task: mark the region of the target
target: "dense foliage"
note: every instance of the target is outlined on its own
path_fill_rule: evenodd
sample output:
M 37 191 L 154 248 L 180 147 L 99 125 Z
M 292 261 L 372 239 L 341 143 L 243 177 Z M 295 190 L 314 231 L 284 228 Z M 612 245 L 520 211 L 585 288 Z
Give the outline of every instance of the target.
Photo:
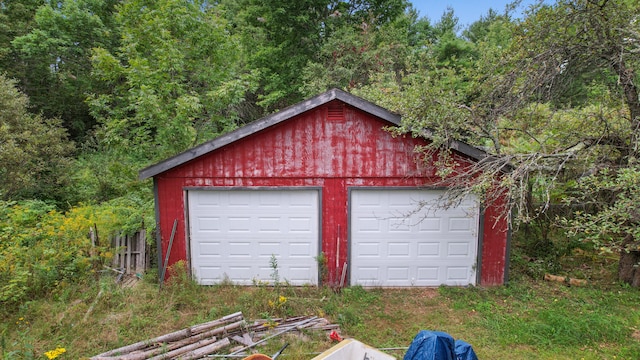
M 128 1 L 117 6 L 116 25 L 115 30 L 121 34 L 120 45 L 113 51 L 101 46 L 94 46 L 92 51 L 93 75 L 105 85 L 103 91 L 91 95 L 88 101 L 92 114 L 101 125 L 99 133 L 100 139 L 111 147 L 132 154 L 136 154 L 139 158 L 157 161 L 185 150 L 199 142 L 233 129 L 235 119 L 222 116 L 217 91 L 221 85 L 235 74 L 237 59 L 233 38 L 229 36 L 227 23 L 217 9 L 204 2 L 188 2 L 168 0 L 150 3 L 143 1 Z
M 115 250 L 111 245 L 111 237 L 116 234 L 126 232 L 130 233 L 142 227 L 145 222 L 152 223 L 142 209 L 148 207 L 141 201 L 130 200 L 105 202 L 99 206 L 79 205 L 64 213 L 56 210 L 55 206 L 36 200 L 14 202 L 0 201 L 0 301 L 4 306 L 12 308 L 29 299 L 34 299 L 46 296 L 50 291 L 63 289 L 72 283 L 81 281 L 92 275 L 97 277 L 104 270 L 103 265 L 111 265 L 107 261 L 111 259 Z M 94 232 L 93 243 L 88 235 L 90 230 Z
M 100 0 L 48 1 L 0 1 L 0 193 L 6 218 L 2 224 L 3 282 L 21 291 L 1 293 L 4 301 L 21 299 L 85 272 L 93 259 L 84 236 L 92 222 L 128 223 L 130 214 L 115 211 L 116 220 L 103 220 L 115 204 L 138 204 L 138 213 L 152 214 L 150 183 L 137 181 L 137 170 L 332 87 L 343 88 L 404 115 L 400 131 L 430 138 L 432 144 L 424 149 L 425 161 L 434 161 L 430 155 L 453 141 L 462 141 L 486 149 L 492 156 L 458 179 L 466 191 L 473 191 L 489 201 L 506 198 L 504 216 L 511 217 L 513 225 L 549 227 L 557 216 L 556 240 L 571 236 L 585 247 L 626 255 L 632 270 L 640 262 L 637 201 L 640 127 L 640 101 L 637 90 L 640 43 L 640 4 L 634 0 L 559 0 L 530 6 L 521 18 L 514 18 L 512 8 L 491 10 L 465 29 L 460 26 L 452 8 L 435 21 L 420 17 L 406 0 L 310 0 L 287 2 L 268 0 L 183 1 Z M 449 174 L 447 151 L 438 159 L 442 175 Z M 58 230 L 66 220 L 77 225 L 73 234 Z M 36 220 L 15 223 L 28 211 Z M 57 273 L 39 278 L 42 269 L 58 269 Z M 627 281 L 640 284 L 639 271 Z M 550 231 L 537 233 L 549 243 Z M 14 259 L 15 267 L 6 267 L 5 259 Z M 24 256 L 39 260 L 28 266 Z
M 67 171 L 70 165 L 70 156 L 74 148 L 74 144 L 68 141 L 66 132 L 58 119 L 47 119 L 28 111 L 28 98 L 16 89 L 14 81 L 0 75 L 0 198 L 37 198 L 46 197 L 50 199 L 60 199 L 64 197 L 62 190 L 68 181 Z

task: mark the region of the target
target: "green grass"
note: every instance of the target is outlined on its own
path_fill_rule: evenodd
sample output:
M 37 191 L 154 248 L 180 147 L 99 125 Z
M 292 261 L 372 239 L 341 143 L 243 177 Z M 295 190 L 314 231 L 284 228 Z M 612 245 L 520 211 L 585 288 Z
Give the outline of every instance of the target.
M 150 338 L 239 311 L 248 319 L 301 315 L 314 315 L 328 318 L 341 326 L 342 334 L 379 348 L 407 347 L 419 330 L 440 330 L 471 343 L 481 359 L 640 359 L 640 291 L 608 280 L 593 281 L 586 287 L 569 287 L 564 284 L 520 278 L 506 286 L 491 288 L 474 287 L 464 288 L 443 287 L 435 289 L 363 289 L 359 287 L 346 288 L 338 293 L 326 288 L 280 286 L 276 288 L 266 286 L 242 287 L 229 284 L 205 287 L 198 286 L 182 275 L 161 290 L 152 281 L 142 281 L 135 288 L 125 289 L 114 284 L 111 277 L 93 283 L 64 285 L 52 292 L 46 299 L 26 302 L 15 308 L 0 310 L 0 349 L 3 359 L 45 359 L 44 352 L 62 347 L 67 351 L 57 359 L 81 359 L 118 347 Z M 302 337 L 285 336 L 273 339 L 261 351 L 268 354 L 276 352 L 285 341 L 291 343 L 280 359 L 311 359 L 310 353 L 324 351 L 333 345 L 324 334 L 310 333 Z M 392 352 L 401 360 L 404 350 Z M 278 303 L 278 296 L 285 296 L 286 302 Z
M 492 335 L 492 342 L 502 347 L 516 347 L 554 354 L 551 358 L 566 356 L 566 358 L 625 358 L 632 359 L 640 357 L 640 344 L 637 338 L 640 322 L 639 291 L 622 287 L 603 290 L 598 287 L 570 288 L 563 285 L 547 283 L 532 283 L 525 285 L 519 284 L 516 289 L 507 288 L 483 290 L 477 289 L 443 289 L 442 294 L 451 301 L 454 310 L 471 312 L 466 326 L 481 329 Z

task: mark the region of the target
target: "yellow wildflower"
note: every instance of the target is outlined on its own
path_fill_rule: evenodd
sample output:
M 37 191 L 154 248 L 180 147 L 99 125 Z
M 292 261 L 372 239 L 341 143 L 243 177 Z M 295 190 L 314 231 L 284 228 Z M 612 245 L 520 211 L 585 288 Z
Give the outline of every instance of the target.
M 45 352 L 44 355 L 50 360 L 54 359 L 58 357 L 62 354 L 66 352 L 66 349 L 61 347 L 57 347 L 56 349 Z

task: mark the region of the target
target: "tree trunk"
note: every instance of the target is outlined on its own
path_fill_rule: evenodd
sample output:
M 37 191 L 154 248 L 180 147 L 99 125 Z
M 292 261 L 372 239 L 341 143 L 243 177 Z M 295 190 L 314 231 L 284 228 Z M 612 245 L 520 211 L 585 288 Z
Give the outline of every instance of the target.
M 634 69 L 628 68 L 622 57 L 622 54 L 616 52 L 612 62 L 613 69 L 617 73 L 625 98 L 625 102 L 629 110 L 630 114 L 631 141 L 629 158 L 636 158 L 640 153 L 640 100 L 638 88 L 635 81 L 636 77 Z
M 640 287 L 640 251 L 625 251 L 623 250 L 620 254 L 620 258 L 618 272 L 619 280 L 629 284 L 633 287 L 637 288 Z

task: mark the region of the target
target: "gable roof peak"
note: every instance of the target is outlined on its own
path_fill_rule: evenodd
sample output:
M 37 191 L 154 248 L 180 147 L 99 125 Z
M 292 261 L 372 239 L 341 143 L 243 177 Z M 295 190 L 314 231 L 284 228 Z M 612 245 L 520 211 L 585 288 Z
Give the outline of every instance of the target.
M 219 148 L 292 118 L 305 112 L 322 106 L 334 100 L 339 100 L 351 106 L 390 122 L 396 125 L 400 125 L 401 116 L 370 102 L 347 92 L 336 88 L 330 90 L 266 116 L 228 133 L 199 145 L 144 169 L 140 170 L 138 179 L 143 180 L 149 178 L 176 167 Z

